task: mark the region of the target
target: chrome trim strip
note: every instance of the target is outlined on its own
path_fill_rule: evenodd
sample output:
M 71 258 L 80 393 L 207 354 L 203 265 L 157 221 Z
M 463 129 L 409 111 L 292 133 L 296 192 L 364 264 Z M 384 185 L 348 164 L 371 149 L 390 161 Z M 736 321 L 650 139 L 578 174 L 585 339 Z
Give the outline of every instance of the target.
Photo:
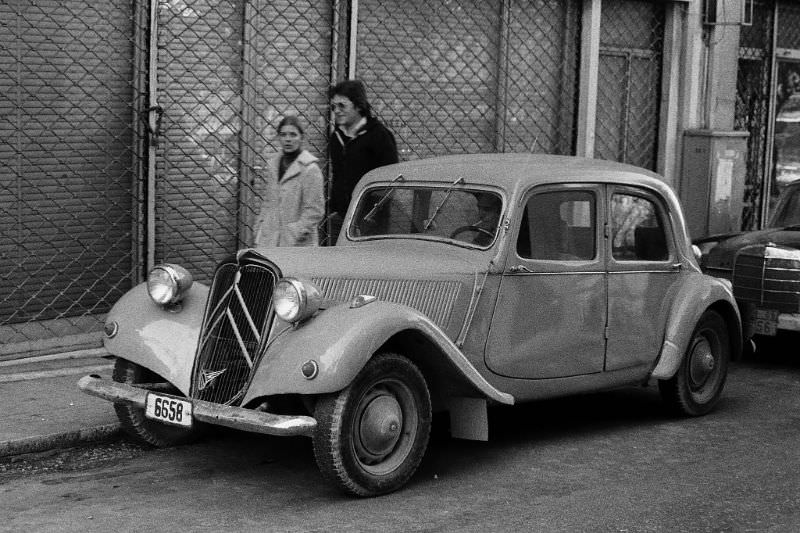
M 213 318 L 218 312 L 223 305 L 227 305 L 227 300 L 231 291 L 233 290 L 233 286 L 232 286 L 221 295 L 217 304 L 208 316 Z M 206 328 L 206 332 L 210 332 L 213 326 Z M 215 322 L 214 327 L 219 319 L 215 319 L 214 322 Z M 223 316 L 220 312 L 219 317 Z M 210 298 L 213 295 L 209 295 Z
M 503 275 L 510 276 L 543 276 L 562 275 L 595 274 L 603 274 L 607 271 L 598 271 L 560 271 L 556 272 L 552 271 L 546 272 L 507 272 Z
M 221 312 L 214 318 L 212 323 L 206 328 L 204 332 L 204 336 L 200 339 L 199 346 L 200 350 L 204 349 L 211 335 L 216 329 L 222 319 L 226 314 Z M 213 313 L 211 316 L 214 317 Z
M 233 288 L 250 327 L 258 343 L 262 342 L 261 341 L 261 336 L 253 320 L 249 309 L 245 303 L 244 298 L 240 291 L 238 284 L 235 284 Z
M 668 269 L 663 269 L 641 270 L 637 270 L 615 271 L 607 271 L 608 274 L 631 274 L 654 273 L 668 273 L 673 274 L 678 272 L 679 268 L 670 268 Z
M 479 273 L 476 271 L 474 275 L 473 291 L 462 328 L 457 337 L 455 344 L 457 348 L 461 349 L 464 343 L 473 319 L 481 295 L 493 263 L 491 261 L 479 285 Z
M 533 272 L 523 271 L 507 272 L 503 275 L 514 276 L 523 276 L 566 275 L 606 274 L 615 274 L 619 275 L 626 274 L 653 273 L 675 273 L 678 269 L 655 269 L 651 270 L 636 270 L 614 271 L 603 270 L 575 271 L 563 271 Z
M 240 349 L 242 350 L 242 354 L 251 369 L 253 368 L 253 363 L 246 346 L 241 336 L 241 334 L 233 316 L 233 315 L 229 308 L 226 309 L 226 314 L 233 329 L 233 332 L 239 344 Z

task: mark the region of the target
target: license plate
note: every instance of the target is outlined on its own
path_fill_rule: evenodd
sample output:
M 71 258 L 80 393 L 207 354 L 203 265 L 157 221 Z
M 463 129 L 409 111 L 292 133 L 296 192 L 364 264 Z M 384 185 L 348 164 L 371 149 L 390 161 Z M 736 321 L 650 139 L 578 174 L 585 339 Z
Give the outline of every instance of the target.
M 752 319 L 753 329 L 755 334 L 774 336 L 777 334 L 777 327 L 779 311 L 766 309 L 756 309 L 755 313 Z
M 183 399 L 152 393 L 148 393 L 146 398 L 145 415 L 148 418 L 160 421 L 169 424 L 185 427 L 192 427 L 192 403 Z

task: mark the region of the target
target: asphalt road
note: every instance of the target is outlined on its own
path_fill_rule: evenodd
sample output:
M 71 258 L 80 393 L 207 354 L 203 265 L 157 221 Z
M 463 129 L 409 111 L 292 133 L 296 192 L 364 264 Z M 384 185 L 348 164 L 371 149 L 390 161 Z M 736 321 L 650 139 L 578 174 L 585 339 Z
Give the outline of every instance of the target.
M 410 484 L 402 492 L 367 500 L 345 497 L 320 481 L 309 440 L 301 438 L 283 439 L 228 432 L 196 444 L 164 450 L 147 450 L 122 441 L 0 462 L 0 531 L 384 531 L 753 531 L 800 532 L 800 362 L 795 345 L 781 354 L 735 363 L 718 410 L 697 420 L 672 418 L 664 412 L 656 387 L 611 392 L 490 411 L 490 443 L 451 440 L 442 430 L 435 434 L 424 462 Z

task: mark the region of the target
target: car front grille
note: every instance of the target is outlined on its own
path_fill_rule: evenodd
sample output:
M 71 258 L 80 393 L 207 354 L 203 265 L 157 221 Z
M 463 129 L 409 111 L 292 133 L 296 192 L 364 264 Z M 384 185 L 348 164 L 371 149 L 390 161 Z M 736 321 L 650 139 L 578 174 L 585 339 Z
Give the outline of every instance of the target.
M 733 279 L 734 296 L 741 302 L 753 303 L 759 307 L 790 313 L 800 312 L 800 251 L 761 245 L 742 248 L 737 255 L 734 266 Z
M 257 358 L 266 339 L 272 319 L 272 294 L 279 275 L 275 268 L 262 264 L 228 262 L 218 266 L 211 288 L 198 347 L 191 391 L 192 397 L 221 404 L 236 405 L 241 399 L 257 362 Z

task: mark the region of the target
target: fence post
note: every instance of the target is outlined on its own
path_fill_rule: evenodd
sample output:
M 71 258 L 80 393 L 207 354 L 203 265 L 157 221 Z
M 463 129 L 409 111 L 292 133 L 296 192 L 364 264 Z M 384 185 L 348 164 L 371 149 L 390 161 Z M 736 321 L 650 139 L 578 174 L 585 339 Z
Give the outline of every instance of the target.
M 358 26 L 358 13 L 359 7 L 358 0 L 351 0 L 350 9 L 349 42 L 348 59 L 348 79 L 355 79 L 356 75 L 357 48 Z
M 506 142 L 505 143 L 506 112 L 508 85 L 508 58 L 509 36 L 509 19 L 510 15 L 509 10 L 508 0 L 502 0 L 500 7 L 500 15 L 499 19 L 501 27 L 498 33 L 498 52 L 496 81 L 495 92 L 495 131 L 494 148 L 496 152 L 505 152 Z
M 148 92 L 149 96 L 148 103 L 148 156 L 146 186 L 146 204 L 144 208 L 146 220 L 146 245 L 145 256 L 147 273 L 151 270 L 155 263 L 155 241 L 156 237 L 155 216 L 155 206 L 156 164 L 160 119 L 160 111 L 158 104 L 158 0 L 150 0 L 150 37 L 148 51 L 149 55 Z
M 253 47 L 254 29 L 251 22 L 254 18 L 253 2 L 259 0 L 245 0 L 243 13 L 242 44 L 241 102 L 239 137 L 239 157 L 237 190 L 237 248 L 254 245 L 254 226 L 260 206 L 255 193 L 256 189 L 254 182 L 258 170 L 263 170 L 262 166 L 255 166 L 256 155 L 254 151 L 256 132 L 254 126 L 256 119 L 255 101 L 256 97 L 255 76 L 254 69 L 256 52 Z
M 583 13 L 580 62 L 579 102 L 577 132 L 576 155 L 587 157 L 594 157 L 595 131 L 596 119 L 600 40 L 601 0 L 583 0 Z

